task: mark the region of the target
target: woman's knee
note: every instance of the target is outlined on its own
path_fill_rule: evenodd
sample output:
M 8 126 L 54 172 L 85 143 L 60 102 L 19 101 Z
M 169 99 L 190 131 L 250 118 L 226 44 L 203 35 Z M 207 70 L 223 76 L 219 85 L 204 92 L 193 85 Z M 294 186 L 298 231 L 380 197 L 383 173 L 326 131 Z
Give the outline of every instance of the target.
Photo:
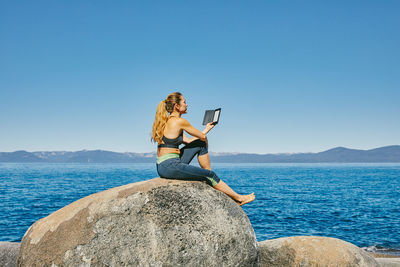
M 207 143 L 206 142 L 199 139 L 197 139 L 195 140 L 188 145 L 190 145 L 198 147 L 207 147 Z
M 210 176 L 205 177 L 207 178 L 207 183 L 212 186 L 214 187 L 220 182 L 220 178 L 216 175 L 214 171 L 210 171 Z
M 183 148 L 181 149 L 186 150 L 195 151 L 195 154 L 202 155 L 207 154 L 208 152 L 208 146 L 206 142 L 199 139 L 197 139 L 188 144 Z
M 205 141 L 199 140 L 198 141 L 198 146 L 200 147 L 199 156 L 202 155 L 204 155 L 208 153 L 208 145 Z

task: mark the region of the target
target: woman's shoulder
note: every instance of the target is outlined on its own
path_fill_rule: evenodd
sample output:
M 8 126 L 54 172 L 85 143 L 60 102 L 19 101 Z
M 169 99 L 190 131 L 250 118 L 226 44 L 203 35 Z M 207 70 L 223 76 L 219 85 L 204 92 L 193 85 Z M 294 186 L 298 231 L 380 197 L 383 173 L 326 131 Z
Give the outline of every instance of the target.
M 175 125 L 179 125 L 180 126 L 188 124 L 188 121 L 186 119 L 182 118 L 178 118 L 172 117 L 174 118 L 170 118 L 168 121 L 168 123 Z
M 185 122 L 186 120 L 182 118 L 170 118 L 167 122 L 166 126 L 164 130 L 164 135 L 171 136 L 181 135 L 185 127 Z M 179 133 L 180 131 L 180 135 Z M 167 138 L 169 138 L 168 136 Z
M 175 131 L 179 129 L 179 130 L 183 128 L 184 128 L 185 123 L 185 119 L 181 118 L 177 118 L 174 117 L 170 118 L 169 118 L 166 124 L 166 125 L 165 129 L 168 133 L 170 130 Z

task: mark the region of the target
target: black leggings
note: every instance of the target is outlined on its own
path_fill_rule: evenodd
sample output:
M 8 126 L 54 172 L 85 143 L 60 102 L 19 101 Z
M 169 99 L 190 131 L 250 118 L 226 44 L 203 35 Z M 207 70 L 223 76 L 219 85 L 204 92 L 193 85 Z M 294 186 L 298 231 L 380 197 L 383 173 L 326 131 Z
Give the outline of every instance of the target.
M 169 153 L 157 158 L 157 171 L 160 177 L 172 179 L 189 180 L 206 181 L 209 185 L 214 186 L 220 181 L 219 177 L 212 171 L 195 166 L 190 165 L 190 163 L 196 154 L 199 155 L 203 155 L 208 153 L 207 144 L 203 141 L 198 139 L 190 143 L 180 149 L 180 154 L 174 153 Z

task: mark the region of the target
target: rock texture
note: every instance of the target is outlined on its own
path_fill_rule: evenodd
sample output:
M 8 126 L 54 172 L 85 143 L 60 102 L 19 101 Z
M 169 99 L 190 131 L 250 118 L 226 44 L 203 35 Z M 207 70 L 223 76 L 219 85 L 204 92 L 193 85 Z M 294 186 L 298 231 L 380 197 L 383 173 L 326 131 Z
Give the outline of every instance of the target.
M 5 267 L 14 267 L 16 266 L 16 262 L 17 256 L 19 251 L 20 243 L 14 242 L 0 242 L 0 266 Z
M 224 194 L 201 182 L 191 182 L 156 178 L 148 181 L 130 184 L 94 194 L 74 202 L 67 206 L 34 223 L 25 234 L 21 243 L 20 253 L 18 257 L 18 266 L 189 266 L 256 266 L 258 254 L 256 238 L 252 226 L 242 208 Z
M 376 258 L 376 260 L 379 264 L 382 267 L 400 267 L 400 258 Z
M 345 266 L 359 267 L 380 266 L 374 258 L 360 248 L 352 244 L 339 239 L 326 237 L 312 236 L 296 236 L 263 241 L 258 244 L 259 250 L 260 264 L 262 267 L 283 266 L 299 266 L 303 267 L 314 266 L 330 266 L 334 267 Z

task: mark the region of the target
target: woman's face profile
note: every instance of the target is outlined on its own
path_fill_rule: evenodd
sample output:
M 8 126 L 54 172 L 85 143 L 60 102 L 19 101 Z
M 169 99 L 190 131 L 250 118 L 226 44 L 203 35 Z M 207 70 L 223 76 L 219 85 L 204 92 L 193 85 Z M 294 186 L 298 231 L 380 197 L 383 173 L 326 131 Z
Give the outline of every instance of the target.
M 182 96 L 180 100 L 179 105 L 177 105 L 178 111 L 182 114 L 188 113 L 187 112 L 187 106 L 185 98 Z

